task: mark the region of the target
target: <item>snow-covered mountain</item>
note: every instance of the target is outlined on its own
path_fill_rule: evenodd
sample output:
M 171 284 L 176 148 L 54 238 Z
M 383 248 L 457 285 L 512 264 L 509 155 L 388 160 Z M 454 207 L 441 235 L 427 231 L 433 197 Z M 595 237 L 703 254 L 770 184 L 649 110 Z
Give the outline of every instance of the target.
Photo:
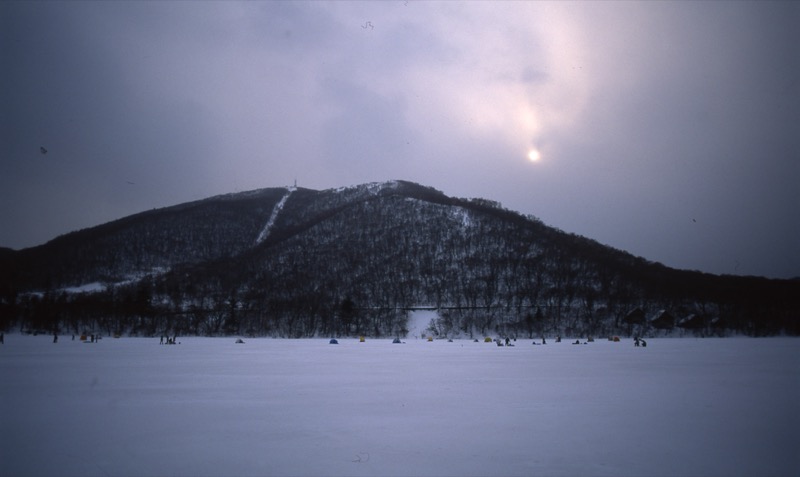
M 515 335 L 652 333 L 672 329 L 724 334 L 733 331 L 753 334 L 800 333 L 797 318 L 800 307 L 800 282 L 721 276 L 672 269 L 545 225 L 535 218 L 518 214 L 488 200 L 451 198 L 432 188 L 401 180 L 319 191 L 301 188 L 272 188 L 221 196 L 142 213 L 62 236 L 36 248 L 0 252 L 2 327 L 81 329 L 97 327 L 120 333 L 154 334 L 170 331 L 193 334 L 270 334 L 284 336 L 307 336 L 337 334 L 405 334 L 408 309 L 438 309 L 432 333 L 443 336 L 502 333 Z

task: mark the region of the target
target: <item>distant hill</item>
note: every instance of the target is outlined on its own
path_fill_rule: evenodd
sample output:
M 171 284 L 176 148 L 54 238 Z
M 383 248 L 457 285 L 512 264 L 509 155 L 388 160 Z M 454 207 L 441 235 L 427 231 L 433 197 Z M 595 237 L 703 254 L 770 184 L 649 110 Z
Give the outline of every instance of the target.
M 438 318 L 428 332 L 438 336 L 509 335 L 527 337 L 546 335 L 678 334 L 721 335 L 740 333 L 752 335 L 799 334 L 800 281 L 724 276 L 672 269 L 543 224 L 540 220 L 508 210 L 489 200 L 451 198 L 432 188 L 401 180 L 319 191 L 301 188 L 272 188 L 226 195 L 133 215 L 103 225 L 63 235 L 43 245 L 18 251 L 0 249 L 0 327 L 79 332 L 90 329 L 122 334 L 272 335 L 292 337 L 330 335 L 404 335 L 408 310 L 438 309 Z

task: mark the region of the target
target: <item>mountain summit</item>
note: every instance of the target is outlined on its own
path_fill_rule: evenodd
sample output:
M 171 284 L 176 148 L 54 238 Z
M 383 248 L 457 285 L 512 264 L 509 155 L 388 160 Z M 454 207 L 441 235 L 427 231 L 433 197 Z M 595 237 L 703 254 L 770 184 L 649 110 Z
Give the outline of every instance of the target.
M 39 247 L 0 253 L 2 268 L 1 327 L 81 332 L 87 329 L 146 335 L 169 333 L 300 336 L 339 335 L 404 335 L 409 310 L 430 309 L 439 311 L 428 332 L 439 336 L 508 335 L 518 336 L 680 333 L 725 334 L 736 332 L 751 334 L 799 333 L 800 281 L 714 275 L 676 270 L 547 226 L 534 217 L 518 214 L 488 200 L 450 198 L 436 189 L 401 180 L 319 191 L 295 187 L 263 189 L 221 196 L 137 214 L 96 227 L 63 235 Z

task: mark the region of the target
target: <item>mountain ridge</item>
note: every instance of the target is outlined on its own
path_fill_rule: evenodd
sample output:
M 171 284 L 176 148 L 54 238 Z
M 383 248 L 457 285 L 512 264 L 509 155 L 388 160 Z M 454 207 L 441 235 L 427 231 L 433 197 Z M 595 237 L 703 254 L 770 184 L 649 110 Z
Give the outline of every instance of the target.
M 74 328 L 106 326 L 110 331 L 149 334 L 170 330 L 193 334 L 235 334 L 297 336 L 347 334 L 402 335 L 406 311 L 422 305 L 442 310 L 437 332 L 444 335 L 576 333 L 599 334 L 689 331 L 702 334 L 798 334 L 797 316 L 800 282 L 752 277 L 735 277 L 674 269 L 548 226 L 536 218 L 511 211 L 490 200 L 451 198 L 436 189 L 406 181 L 389 181 L 320 191 L 296 187 L 268 188 L 223 195 L 138 213 L 95 227 L 65 234 L 35 248 L 2 251 L 2 327 Z M 673 322 L 642 320 L 637 310 L 650 317 L 669 311 Z M 92 292 L 65 294 L 64 289 L 95 282 Z

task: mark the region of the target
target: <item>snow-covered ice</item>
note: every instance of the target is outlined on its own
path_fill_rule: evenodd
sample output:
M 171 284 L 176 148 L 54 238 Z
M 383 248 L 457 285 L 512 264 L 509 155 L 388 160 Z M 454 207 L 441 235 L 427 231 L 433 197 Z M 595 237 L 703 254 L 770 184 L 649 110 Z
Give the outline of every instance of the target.
M 63 335 L 55 345 L 49 336 L 6 335 L 0 350 L 0 475 L 189 475 L 631 475 L 639 476 L 684 475 L 800 475 L 800 340 L 790 338 L 652 339 L 646 348 L 635 348 L 631 340 L 573 345 L 569 341 L 533 346 L 530 340 L 518 340 L 513 348 L 466 340 L 429 342 L 409 336 L 404 344 L 392 344 L 392 339 L 340 339 L 336 346 L 324 339 L 290 340 L 218 338 L 177 337 L 181 345 L 159 345 L 159 338 L 106 338 L 92 345 Z

